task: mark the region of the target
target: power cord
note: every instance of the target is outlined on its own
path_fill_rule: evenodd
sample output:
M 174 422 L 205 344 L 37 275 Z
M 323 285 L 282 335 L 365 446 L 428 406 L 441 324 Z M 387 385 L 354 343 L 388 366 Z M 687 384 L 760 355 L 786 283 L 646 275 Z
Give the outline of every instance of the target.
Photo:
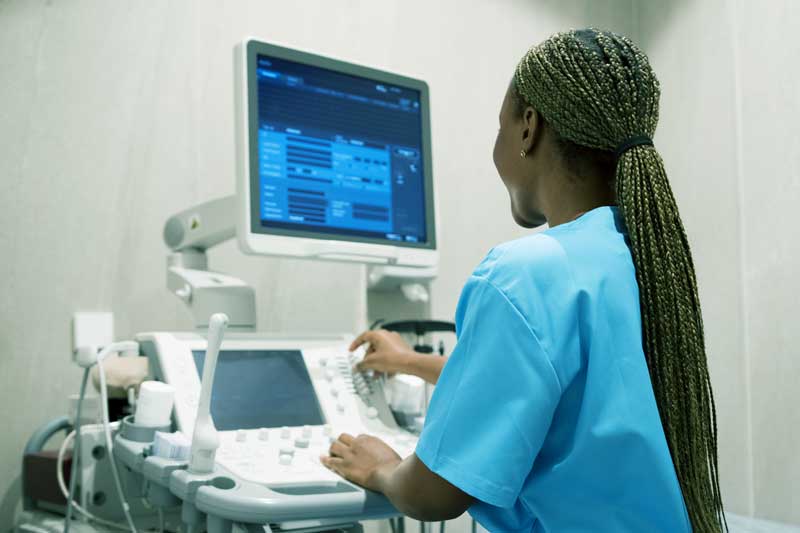
M 69 493 L 64 495 L 67 499 L 67 507 L 64 528 L 64 533 L 68 533 L 71 525 L 72 513 L 77 476 L 77 466 L 80 459 L 80 433 L 82 406 L 89 374 L 89 368 L 85 368 L 83 373 L 77 405 L 74 434 L 78 436 L 73 452 L 73 459 L 71 467 Z M 65 447 L 62 443 L 62 448 L 59 453 L 59 459 L 57 463 L 57 475 L 63 486 L 63 451 Z M 69 440 L 69 436 L 65 439 L 65 443 Z

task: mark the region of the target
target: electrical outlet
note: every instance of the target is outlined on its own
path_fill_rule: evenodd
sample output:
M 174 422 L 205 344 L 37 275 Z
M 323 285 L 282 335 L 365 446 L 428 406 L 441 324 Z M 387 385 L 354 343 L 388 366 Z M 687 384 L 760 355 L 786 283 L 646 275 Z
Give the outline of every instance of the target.
M 73 314 L 72 329 L 73 335 L 72 352 L 75 353 L 79 347 L 95 347 L 95 349 L 99 349 L 112 343 L 114 338 L 114 321 L 112 312 L 77 312 Z

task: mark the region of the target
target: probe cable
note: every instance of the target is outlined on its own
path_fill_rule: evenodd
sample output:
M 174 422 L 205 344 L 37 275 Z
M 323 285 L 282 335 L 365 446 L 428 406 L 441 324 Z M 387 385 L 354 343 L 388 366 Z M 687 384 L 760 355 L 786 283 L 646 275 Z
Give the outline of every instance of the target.
M 101 404 L 101 408 L 104 430 L 105 439 L 113 478 L 115 485 L 126 520 L 130 529 L 134 533 L 138 533 L 130 513 L 130 507 L 124 495 L 116 462 L 113 452 L 113 446 L 111 435 L 108 407 L 107 386 L 105 374 L 103 366 L 103 361 L 107 355 L 113 351 L 119 351 L 117 345 L 127 344 L 125 343 L 116 343 L 107 347 L 101 351 L 97 358 L 97 364 L 100 384 Z
M 93 514 L 89 511 L 85 509 L 75 500 L 70 498 L 69 492 L 63 476 L 63 464 L 66 453 L 68 447 L 76 437 L 76 433 L 73 429 L 67 436 L 60 447 L 57 460 L 57 480 L 62 493 L 74 510 L 77 511 L 91 521 L 113 528 L 123 531 L 130 531 L 127 527 L 114 522 L 103 519 Z M 68 533 L 69 529 L 65 526 L 64 533 Z M 73 457 L 73 465 L 75 460 Z
M 76 410 L 75 429 L 67 435 L 60 448 L 57 458 L 57 481 L 63 495 L 67 500 L 67 509 L 64 527 L 64 533 L 69 533 L 73 509 L 93 521 L 117 529 L 128 531 L 127 528 L 116 523 L 99 518 L 81 506 L 75 499 L 75 494 L 77 479 L 77 466 L 81 459 L 80 450 L 81 446 L 80 431 L 83 400 L 84 401 L 89 372 L 89 368 L 86 368 L 83 376 Z M 71 467 L 69 490 L 67 489 L 63 474 L 63 464 L 67 447 L 75 439 L 75 445 L 73 449 L 73 459 Z

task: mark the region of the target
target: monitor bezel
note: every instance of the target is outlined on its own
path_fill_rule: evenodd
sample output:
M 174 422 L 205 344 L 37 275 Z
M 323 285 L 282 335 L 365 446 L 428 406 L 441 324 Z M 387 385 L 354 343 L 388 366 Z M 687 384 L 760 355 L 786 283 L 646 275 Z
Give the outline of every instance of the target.
M 312 53 L 254 39 L 249 38 L 235 48 L 236 78 L 237 202 L 240 215 L 237 222 L 237 235 L 240 247 L 245 253 L 397 265 L 417 267 L 435 267 L 438 260 L 437 243 L 436 195 L 434 189 L 431 144 L 429 88 L 424 81 Z M 257 150 L 250 150 L 251 143 L 257 142 L 258 127 L 257 106 L 250 106 L 257 94 L 256 61 L 259 54 L 333 70 L 347 74 L 373 79 L 377 82 L 397 85 L 419 91 L 420 95 L 422 145 L 427 243 L 388 241 L 384 239 L 324 233 L 298 229 L 268 228 L 256 231 L 260 224 L 259 205 L 250 200 L 258 193 L 259 182 Z

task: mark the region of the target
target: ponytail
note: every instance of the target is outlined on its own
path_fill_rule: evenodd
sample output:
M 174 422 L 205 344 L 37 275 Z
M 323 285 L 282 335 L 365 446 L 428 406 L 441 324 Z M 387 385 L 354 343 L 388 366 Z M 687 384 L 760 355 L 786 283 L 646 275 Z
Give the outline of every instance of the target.
M 658 119 L 659 84 L 644 53 L 624 36 L 590 29 L 558 33 L 530 50 L 520 62 L 515 72 L 514 87 L 517 97 L 535 108 L 560 138 L 559 145 L 577 148 L 598 164 L 616 157 L 614 184 L 619 209 L 630 238 L 630 246 L 640 293 L 643 347 L 662 424 L 694 532 L 718 532 L 726 528 L 718 476 L 716 412 L 707 365 L 703 328 L 695 271 L 687 238 L 660 155 L 646 140 L 652 139 Z

